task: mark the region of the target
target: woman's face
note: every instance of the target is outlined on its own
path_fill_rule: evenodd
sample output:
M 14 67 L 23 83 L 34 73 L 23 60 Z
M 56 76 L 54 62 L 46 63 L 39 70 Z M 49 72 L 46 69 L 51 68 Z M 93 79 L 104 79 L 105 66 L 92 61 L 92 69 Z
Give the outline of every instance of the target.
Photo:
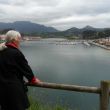
M 18 47 L 20 46 L 21 37 L 18 37 L 15 42 Z

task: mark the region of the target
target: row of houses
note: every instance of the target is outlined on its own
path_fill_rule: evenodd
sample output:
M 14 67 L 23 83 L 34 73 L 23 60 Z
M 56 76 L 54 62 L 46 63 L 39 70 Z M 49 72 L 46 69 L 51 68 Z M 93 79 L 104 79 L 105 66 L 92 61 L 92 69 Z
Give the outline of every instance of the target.
M 40 40 L 42 38 L 38 36 L 34 37 L 30 36 L 24 36 L 23 35 L 22 40 L 31 41 L 32 40 L 33 41 Z
M 35 40 L 40 40 L 42 38 L 38 36 L 34 37 L 30 36 L 24 36 L 23 35 L 22 40 L 26 40 L 26 41 L 30 40 L 34 41 Z M 0 34 L 0 40 L 5 40 L 6 36 L 2 34 L 1 36 Z

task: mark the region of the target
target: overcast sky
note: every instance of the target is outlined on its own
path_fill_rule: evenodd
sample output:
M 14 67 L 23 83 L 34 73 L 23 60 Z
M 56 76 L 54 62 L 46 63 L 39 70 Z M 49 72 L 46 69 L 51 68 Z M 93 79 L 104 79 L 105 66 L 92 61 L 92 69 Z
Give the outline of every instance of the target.
M 60 30 L 65 30 L 72 27 L 76 27 L 81 28 L 87 25 L 90 25 L 96 27 L 110 27 L 110 0 L 0 0 L 0 22 L 5 22 L 24 21 L 30 21 L 36 23 L 43 24 L 47 26 L 51 26 L 56 28 Z

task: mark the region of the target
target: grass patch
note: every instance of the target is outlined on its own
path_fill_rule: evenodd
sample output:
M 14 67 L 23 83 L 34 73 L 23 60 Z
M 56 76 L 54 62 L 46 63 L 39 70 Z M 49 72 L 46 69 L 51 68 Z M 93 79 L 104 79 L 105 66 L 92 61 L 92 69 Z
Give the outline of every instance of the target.
M 70 110 L 68 109 L 67 108 L 57 104 L 53 106 L 48 104 L 43 104 L 37 101 L 36 101 L 30 97 L 29 96 L 30 103 L 31 105 L 29 109 L 27 110 Z
M 0 40 L 0 44 L 1 43 L 5 42 L 5 40 Z

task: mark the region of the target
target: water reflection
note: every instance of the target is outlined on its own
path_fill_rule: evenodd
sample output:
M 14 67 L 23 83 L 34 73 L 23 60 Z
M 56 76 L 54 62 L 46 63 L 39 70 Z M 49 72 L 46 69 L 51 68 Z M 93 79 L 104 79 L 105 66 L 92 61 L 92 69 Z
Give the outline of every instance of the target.
M 21 48 L 28 60 L 34 72 L 42 81 L 49 82 L 72 84 L 90 86 L 99 86 L 101 80 L 109 80 L 110 78 L 110 51 L 99 48 L 100 47 L 90 46 L 88 47 L 84 45 L 79 43 L 78 45 L 57 45 L 49 43 L 54 41 L 53 40 L 48 42 L 48 40 L 46 40 L 41 41 L 37 41 L 33 42 L 31 41 L 22 43 L 22 44 Z M 72 108 L 78 108 L 79 110 L 83 110 L 87 109 L 92 110 L 98 109 L 98 95 L 93 94 L 89 94 L 72 92 L 54 90 L 35 88 L 31 91 L 34 91 L 34 96 L 45 102 L 52 103 L 62 103 Z

